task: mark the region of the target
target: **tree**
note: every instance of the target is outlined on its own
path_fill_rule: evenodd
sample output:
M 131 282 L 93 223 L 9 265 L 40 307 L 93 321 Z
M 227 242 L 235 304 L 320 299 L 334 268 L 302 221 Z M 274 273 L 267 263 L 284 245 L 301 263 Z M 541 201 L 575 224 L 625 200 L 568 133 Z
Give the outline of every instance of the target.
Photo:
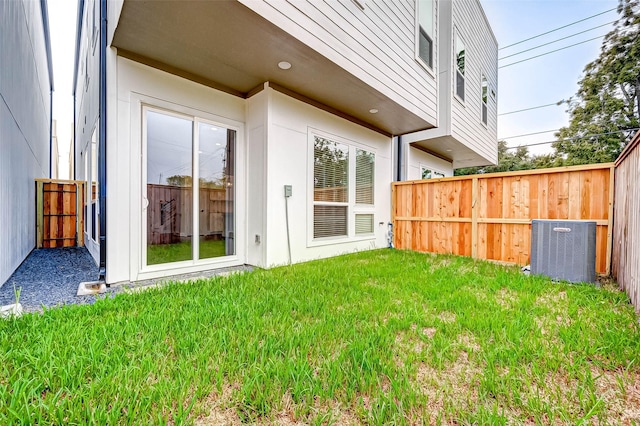
M 564 165 L 584 164 L 614 161 L 634 132 L 640 125 L 640 0 L 619 0 L 618 12 L 620 16 L 614 25 L 614 29 L 605 36 L 599 58 L 587 65 L 577 94 L 569 103 L 568 111 L 571 117 L 569 126 L 563 128 L 556 134 L 557 140 L 553 145 L 558 155 L 562 157 Z
M 527 147 L 519 147 L 515 149 L 509 149 L 505 141 L 498 141 L 498 164 L 496 165 L 466 168 L 456 169 L 454 173 L 457 176 L 476 174 L 481 174 L 498 172 L 522 170 L 527 170 L 533 168 L 532 163 L 532 159 L 529 155 Z

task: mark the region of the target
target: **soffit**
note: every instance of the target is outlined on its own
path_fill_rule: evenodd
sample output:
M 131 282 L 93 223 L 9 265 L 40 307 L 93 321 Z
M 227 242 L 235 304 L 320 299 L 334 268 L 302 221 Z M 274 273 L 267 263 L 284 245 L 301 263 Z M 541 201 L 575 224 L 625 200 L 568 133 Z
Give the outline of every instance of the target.
M 128 56 L 148 64 L 209 85 L 243 97 L 257 87 L 268 81 L 339 111 L 349 117 L 389 134 L 402 134 L 432 127 L 427 121 L 404 108 L 246 7 L 235 1 L 136 1 L 126 0 L 123 6 L 112 44 Z M 276 65 L 281 61 L 288 61 L 294 66 L 289 70 L 283 71 Z M 371 108 L 379 109 L 379 114 L 368 113 Z

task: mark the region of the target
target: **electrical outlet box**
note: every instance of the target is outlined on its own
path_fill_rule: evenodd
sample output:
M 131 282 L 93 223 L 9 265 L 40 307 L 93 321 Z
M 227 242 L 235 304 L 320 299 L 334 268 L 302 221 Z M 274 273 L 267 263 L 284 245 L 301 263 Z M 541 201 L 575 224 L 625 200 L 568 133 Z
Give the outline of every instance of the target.
M 292 196 L 292 185 L 284 185 L 284 194 L 287 198 Z

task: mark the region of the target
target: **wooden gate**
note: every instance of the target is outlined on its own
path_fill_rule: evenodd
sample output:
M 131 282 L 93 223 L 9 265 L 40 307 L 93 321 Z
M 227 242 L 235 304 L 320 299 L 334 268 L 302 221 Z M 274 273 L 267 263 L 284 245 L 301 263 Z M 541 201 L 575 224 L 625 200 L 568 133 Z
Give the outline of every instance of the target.
M 84 220 L 84 181 L 36 179 L 36 231 L 38 248 L 49 248 L 79 246 L 84 246 L 83 234 Z

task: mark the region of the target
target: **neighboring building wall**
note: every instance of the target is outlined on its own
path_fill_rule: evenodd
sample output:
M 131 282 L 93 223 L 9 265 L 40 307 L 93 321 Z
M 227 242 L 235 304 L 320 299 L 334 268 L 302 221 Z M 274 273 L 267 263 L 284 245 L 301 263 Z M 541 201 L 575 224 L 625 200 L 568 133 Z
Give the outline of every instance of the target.
M 461 36 L 465 46 L 465 98 L 463 103 L 453 94 L 455 90 L 455 67 L 453 54 L 447 58 L 450 62 L 441 64 L 443 74 L 447 69 L 451 83 L 449 87 L 442 86 L 441 90 L 450 92 L 451 100 L 451 135 L 486 158 L 495 163 L 497 162 L 497 107 L 496 98 L 491 96 L 491 89 L 496 93 L 497 81 L 497 43 L 485 18 L 479 1 L 458 1 L 442 0 L 442 3 L 448 3 L 451 8 L 451 22 L 453 27 L 442 29 L 450 31 L 449 40 L 455 41 L 457 35 Z M 486 77 L 489 85 L 488 104 L 488 125 L 482 123 L 481 96 L 481 80 L 483 73 Z M 454 53 L 455 46 L 451 46 L 449 52 Z
M 289 226 L 292 263 L 338 255 L 359 250 L 387 247 L 387 225 L 390 221 L 390 203 L 392 175 L 392 139 L 272 90 L 268 88 L 269 104 L 269 124 L 267 161 L 266 256 L 265 267 L 288 263 L 288 256 L 284 185 L 292 185 L 292 196 L 289 200 Z M 339 237 L 322 240 L 314 240 L 313 235 L 313 138 L 315 134 L 375 153 L 375 183 L 374 206 L 370 211 L 374 216 L 373 234 L 365 236 Z M 349 225 L 353 220 L 353 211 L 348 216 Z
M 85 0 L 79 2 L 79 8 L 78 13 L 82 24 L 78 27 L 77 64 L 74 86 L 75 108 L 75 179 L 87 181 L 85 197 L 85 235 L 84 239 L 85 245 L 97 263 L 99 259 L 99 224 L 98 214 L 99 210 L 97 201 L 98 193 L 97 170 L 96 170 L 99 139 L 99 45 L 99 14 L 100 0 Z
M 35 246 L 35 178 L 49 177 L 50 151 L 51 92 L 53 85 L 51 74 L 50 49 L 48 41 L 48 27 L 46 23 L 46 2 L 12 0 L 0 2 L 0 197 L 0 233 L 2 241 L 0 245 L 0 286 L 5 282 Z
M 416 2 L 398 1 L 362 1 L 364 8 L 359 8 L 353 0 L 323 1 L 239 0 L 246 6 L 281 28 L 369 85 L 429 122 L 435 123 L 437 118 L 437 103 L 435 74 L 426 70 L 416 59 Z M 434 39 L 434 47 L 439 42 Z
M 424 152 L 412 147 L 408 147 L 407 152 L 408 157 L 407 162 L 408 167 L 407 174 L 407 180 L 418 180 L 422 179 L 422 172 L 423 168 L 426 168 L 434 173 L 442 174 L 446 177 L 453 176 L 453 170 L 452 163 Z

